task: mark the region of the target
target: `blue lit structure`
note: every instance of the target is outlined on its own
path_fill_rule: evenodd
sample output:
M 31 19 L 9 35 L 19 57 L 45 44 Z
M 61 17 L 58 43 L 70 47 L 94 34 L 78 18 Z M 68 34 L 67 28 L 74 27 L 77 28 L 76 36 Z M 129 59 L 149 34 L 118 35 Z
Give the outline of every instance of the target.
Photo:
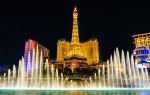
M 140 67 L 144 66 L 142 67 L 149 68 L 150 62 L 147 62 L 147 59 L 150 53 L 150 49 L 149 51 L 148 47 L 144 46 L 140 46 L 136 48 L 135 49 L 133 52 L 134 56 L 138 59 L 139 59 L 138 64 L 139 66 L 137 67 L 141 66 Z

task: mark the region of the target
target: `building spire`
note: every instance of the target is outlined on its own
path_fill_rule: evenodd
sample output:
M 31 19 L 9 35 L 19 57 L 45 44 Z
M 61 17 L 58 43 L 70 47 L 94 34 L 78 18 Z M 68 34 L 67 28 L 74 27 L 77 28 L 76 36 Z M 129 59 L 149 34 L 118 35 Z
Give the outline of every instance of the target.
M 77 8 L 75 6 L 73 13 L 73 24 L 72 35 L 71 44 L 78 44 L 79 43 L 79 39 L 78 28 L 78 23 L 77 18 L 78 20 L 78 15 Z

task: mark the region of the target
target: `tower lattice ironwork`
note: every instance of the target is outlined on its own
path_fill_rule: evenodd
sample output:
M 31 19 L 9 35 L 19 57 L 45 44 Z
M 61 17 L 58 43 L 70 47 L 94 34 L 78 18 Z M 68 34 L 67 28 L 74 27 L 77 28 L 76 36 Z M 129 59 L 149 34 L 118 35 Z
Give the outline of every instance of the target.
M 80 46 L 79 38 L 78 27 L 78 20 L 77 22 L 78 18 L 78 14 L 76 6 L 74 9 L 73 16 L 73 23 L 72 36 L 70 48 L 67 54 L 66 53 L 66 58 L 75 58 L 73 57 L 77 58 L 75 57 L 80 58 L 84 58 L 84 56 Z

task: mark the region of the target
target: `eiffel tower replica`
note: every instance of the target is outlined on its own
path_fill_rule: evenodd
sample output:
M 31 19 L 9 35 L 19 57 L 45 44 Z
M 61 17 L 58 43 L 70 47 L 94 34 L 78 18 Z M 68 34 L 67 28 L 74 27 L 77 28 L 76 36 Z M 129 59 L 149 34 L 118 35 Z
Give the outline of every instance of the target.
M 57 45 L 57 59 L 56 59 L 58 63 L 63 63 L 63 67 L 80 68 L 84 68 L 88 66 L 88 65 L 92 65 L 99 62 L 99 52 L 98 43 L 97 39 L 91 39 L 85 42 L 81 43 L 79 39 L 78 24 L 78 12 L 76 7 L 75 6 L 73 13 L 73 24 L 72 33 L 72 37 L 70 42 L 65 40 L 65 39 L 58 40 Z
M 72 36 L 71 41 L 70 48 L 68 52 L 66 52 L 66 56 L 65 56 L 64 60 L 70 64 L 71 62 L 71 66 L 74 67 L 81 66 L 77 64 L 82 63 L 86 63 L 87 59 L 85 58 L 82 50 L 80 45 L 81 45 L 79 41 L 78 25 L 78 20 L 77 22 L 78 16 L 77 8 L 75 6 L 73 14 L 73 25 Z

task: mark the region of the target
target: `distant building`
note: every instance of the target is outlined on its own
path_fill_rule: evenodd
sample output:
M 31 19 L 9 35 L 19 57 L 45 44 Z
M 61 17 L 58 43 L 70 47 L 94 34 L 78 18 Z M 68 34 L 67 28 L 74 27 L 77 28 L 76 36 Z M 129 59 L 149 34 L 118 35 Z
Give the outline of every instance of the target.
M 150 47 L 150 33 L 144 33 L 142 34 L 133 35 L 133 37 L 132 35 L 133 41 L 135 48 L 133 52 L 133 53 L 137 59 L 139 69 L 140 67 L 149 68 L 150 68 L 150 62 L 149 64 L 150 60 L 150 51 L 149 53 Z
M 78 67 L 83 67 L 87 65 L 92 65 L 99 62 L 99 51 L 98 40 L 96 39 L 90 39 L 90 40 L 86 42 L 82 42 L 82 44 L 79 40 L 78 26 L 78 22 L 77 20 L 78 18 L 78 14 L 76 6 L 73 13 L 73 24 L 72 35 L 71 42 L 67 41 L 64 39 L 58 40 L 57 45 L 57 57 L 56 61 L 59 62 L 64 63 L 65 66 Z
M 38 47 L 38 54 L 39 52 L 38 56 L 39 54 L 39 58 L 42 50 L 43 59 L 44 63 L 48 57 L 49 60 L 49 53 L 50 53 L 49 49 L 48 49 L 42 45 L 35 41 L 31 39 L 29 39 L 29 40 L 25 42 L 25 47 L 24 56 L 24 60 L 25 64 L 24 62 L 25 66 L 24 65 L 25 68 L 24 69 L 26 70 L 29 59 L 29 52 L 30 54 L 30 66 L 29 67 L 31 68 L 33 63 L 32 62 L 33 51 L 34 49 L 37 56 L 37 53 L 35 49 Z
M 140 34 L 134 35 L 132 36 L 134 45 L 136 46 L 134 47 L 145 46 L 149 48 L 150 48 L 150 33 L 142 33 L 144 34 Z

